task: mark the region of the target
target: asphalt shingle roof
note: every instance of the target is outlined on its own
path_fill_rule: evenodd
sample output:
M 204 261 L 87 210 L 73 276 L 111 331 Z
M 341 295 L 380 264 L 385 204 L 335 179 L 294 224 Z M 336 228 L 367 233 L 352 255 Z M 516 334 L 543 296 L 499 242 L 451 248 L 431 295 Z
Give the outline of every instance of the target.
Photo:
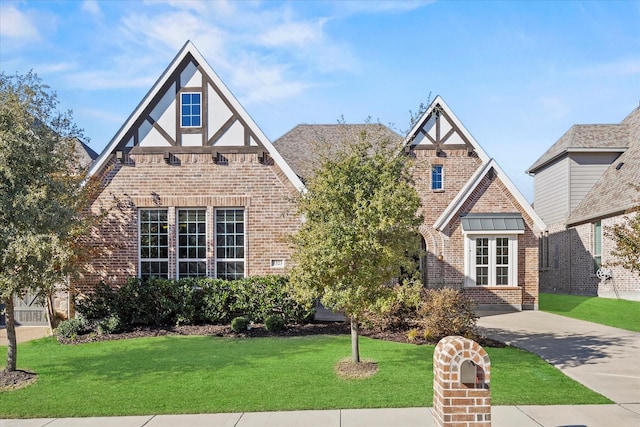
M 362 132 L 366 132 L 375 141 L 377 137 L 388 138 L 399 143 L 403 142 L 401 136 L 384 125 L 375 123 L 376 124 L 326 124 L 316 125 L 302 124 L 298 125 L 275 141 L 273 145 L 298 176 L 304 180 L 309 178 L 320 165 L 322 156 L 337 152 L 342 148 L 347 141 L 358 140 Z
M 571 225 L 621 213 L 640 204 L 640 194 L 633 185 L 640 185 L 640 106 L 625 118 L 619 126 L 626 129 L 623 142 L 627 144 L 628 148 L 616 161 L 611 164 L 589 192 L 572 213 L 566 222 Z

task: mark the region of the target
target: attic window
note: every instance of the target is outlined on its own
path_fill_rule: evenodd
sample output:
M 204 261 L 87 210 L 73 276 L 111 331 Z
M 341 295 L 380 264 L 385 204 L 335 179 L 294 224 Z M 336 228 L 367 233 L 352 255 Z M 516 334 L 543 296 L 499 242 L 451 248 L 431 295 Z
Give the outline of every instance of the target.
M 181 93 L 181 127 L 201 127 L 201 93 Z

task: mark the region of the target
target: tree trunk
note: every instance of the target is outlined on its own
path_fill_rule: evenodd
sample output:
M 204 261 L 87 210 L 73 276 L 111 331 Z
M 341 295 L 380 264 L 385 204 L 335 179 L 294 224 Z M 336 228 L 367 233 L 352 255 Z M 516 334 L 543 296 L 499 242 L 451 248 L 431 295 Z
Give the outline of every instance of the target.
M 14 303 L 13 292 L 4 301 L 5 305 L 6 323 L 8 344 L 7 357 L 7 362 L 5 370 L 11 372 L 16 371 L 17 359 L 17 343 L 15 327 L 15 320 Z
M 357 317 L 356 319 L 353 315 L 350 322 L 351 326 L 351 336 L 352 356 L 352 360 L 355 364 L 360 362 L 359 346 L 358 325 Z

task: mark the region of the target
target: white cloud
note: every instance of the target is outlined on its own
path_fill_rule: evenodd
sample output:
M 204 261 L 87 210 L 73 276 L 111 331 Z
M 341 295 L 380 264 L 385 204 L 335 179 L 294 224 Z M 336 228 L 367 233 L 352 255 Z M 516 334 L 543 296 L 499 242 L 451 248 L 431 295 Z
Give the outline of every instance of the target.
M 36 26 L 31 17 L 12 6 L 0 7 L 0 35 L 14 39 L 14 41 L 27 42 L 37 41 L 41 38 Z
M 101 11 L 98 3 L 97 0 L 85 0 L 82 5 L 82 10 L 87 12 L 95 16 L 99 16 L 101 15 Z
M 323 29 L 326 19 L 320 19 L 314 22 L 286 22 L 267 31 L 259 36 L 259 41 L 265 46 L 277 47 L 284 46 L 284 47 L 293 46 L 299 48 L 309 44 L 316 44 L 322 41 L 323 37 Z

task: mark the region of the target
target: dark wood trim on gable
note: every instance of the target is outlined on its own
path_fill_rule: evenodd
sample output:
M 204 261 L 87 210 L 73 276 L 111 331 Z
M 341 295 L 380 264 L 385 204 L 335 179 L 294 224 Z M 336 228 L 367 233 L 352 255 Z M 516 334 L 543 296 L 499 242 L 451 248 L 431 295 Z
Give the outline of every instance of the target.
M 177 145 L 176 144 L 176 141 L 159 125 L 157 123 L 150 115 L 145 119 L 148 121 L 152 124 L 152 127 L 158 131 L 165 140 L 173 146 Z
M 213 145 L 221 138 L 223 134 L 227 132 L 230 128 L 238 119 L 238 118 L 234 113 L 220 128 L 211 138 L 209 138 L 206 145 L 212 146 Z
M 473 146 L 469 140 L 451 118 L 444 110 L 439 103 L 437 104 L 428 116 L 426 116 L 421 125 L 420 132 L 430 141 L 432 145 L 423 144 L 419 144 L 412 146 L 413 149 L 424 150 L 436 150 L 438 153 L 445 149 L 466 149 L 470 154 L 475 151 Z M 435 113 L 435 139 L 427 132 L 424 129 L 425 124 L 429 121 Z M 464 144 L 446 144 L 446 141 L 456 132 L 464 142 Z M 444 117 L 451 126 L 451 128 L 443 137 L 441 134 L 441 117 Z

